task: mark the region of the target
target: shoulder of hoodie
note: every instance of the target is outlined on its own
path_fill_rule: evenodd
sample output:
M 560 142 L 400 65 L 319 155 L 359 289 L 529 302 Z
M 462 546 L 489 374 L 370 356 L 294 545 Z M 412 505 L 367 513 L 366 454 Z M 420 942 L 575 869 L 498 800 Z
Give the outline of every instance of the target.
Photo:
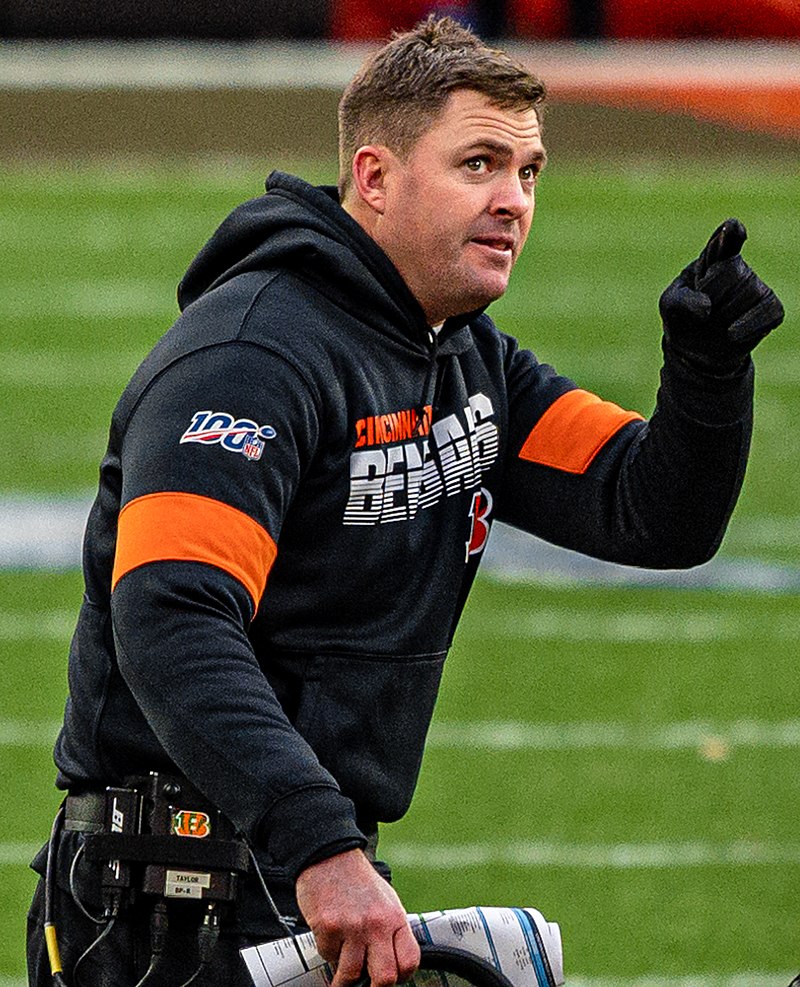
M 504 331 L 497 326 L 492 317 L 484 312 L 471 319 L 469 324 L 473 339 L 477 348 L 492 351 L 500 354 L 502 360 L 505 364 L 520 351 L 520 345 L 518 339 L 513 335 Z
M 182 347 L 197 349 L 228 344 L 248 344 L 267 361 L 279 358 L 292 367 L 311 389 L 319 394 L 325 391 L 334 367 L 340 370 L 348 353 L 353 362 L 362 360 L 364 343 L 370 339 L 369 325 L 343 312 L 322 292 L 293 270 L 277 267 L 241 273 L 208 292 L 188 306 L 169 332 Z M 352 335 L 358 327 L 358 340 Z
M 226 342 L 250 343 L 268 353 L 283 358 L 314 389 L 320 381 L 329 381 L 332 370 L 338 374 L 349 358 L 358 363 L 363 362 L 365 347 L 386 345 L 386 339 L 374 330 L 369 318 L 364 318 L 352 311 L 346 312 L 323 291 L 295 271 L 278 267 L 242 273 L 210 291 L 188 306 L 170 333 L 194 339 L 196 348 Z M 475 313 L 467 322 L 470 335 L 493 364 L 499 358 L 504 363 L 520 348 L 517 339 L 499 329 L 487 313 Z
M 209 292 L 187 307 L 171 327 L 158 341 L 137 369 L 122 395 L 114 414 L 121 425 L 128 420 L 144 396 L 157 381 L 170 380 L 174 374 L 191 373 L 197 357 L 207 365 L 209 355 L 216 352 L 221 372 L 243 360 L 254 366 L 263 365 L 264 372 L 273 374 L 280 365 L 308 390 L 318 410 L 323 404 L 322 391 L 309 365 L 308 349 L 286 346 L 286 327 L 277 310 L 274 324 L 281 322 L 281 331 L 273 334 L 264 331 L 263 325 L 255 332 L 251 331 L 252 313 L 266 290 L 286 273 L 279 270 L 243 274 Z M 300 307 L 296 305 L 292 320 L 295 329 L 301 324 Z

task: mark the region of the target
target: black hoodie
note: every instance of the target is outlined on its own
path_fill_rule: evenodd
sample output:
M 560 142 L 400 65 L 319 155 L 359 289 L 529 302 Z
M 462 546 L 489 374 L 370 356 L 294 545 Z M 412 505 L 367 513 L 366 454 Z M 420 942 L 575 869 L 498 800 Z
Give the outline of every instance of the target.
M 435 333 L 389 258 L 339 206 L 333 192 L 275 172 L 264 195 L 235 210 L 193 262 L 179 289 L 183 314 L 139 368 L 116 408 L 83 550 L 86 593 L 70 655 L 70 697 L 56 751 L 60 787 L 101 787 L 146 770 L 178 768 L 254 841 L 263 859 L 289 883 L 310 862 L 365 842 L 381 822 L 402 817 L 412 797 L 445 655 L 495 517 L 553 541 L 610 560 L 654 567 L 679 567 L 703 562 L 718 546 L 741 483 L 749 438 L 752 371 L 727 380 L 700 377 L 667 355 L 656 412 L 649 423 L 576 387 L 498 331 L 485 313 L 466 314 Z

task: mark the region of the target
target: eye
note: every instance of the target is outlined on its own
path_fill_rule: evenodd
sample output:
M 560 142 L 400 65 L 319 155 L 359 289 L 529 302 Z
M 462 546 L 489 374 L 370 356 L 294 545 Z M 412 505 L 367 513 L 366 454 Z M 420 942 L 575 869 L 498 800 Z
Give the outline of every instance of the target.
M 519 174 L 522 181 L 529 183 L 534 183 L 537 181 L 540 169 L 534 165 L 531 165 L 521 168 Z
M 470 171 L 477 174 L 484 172 L 488 166 L 488 160 L 484 157 L 480 156 L 467 159 L 465 162 L 465 167 Z

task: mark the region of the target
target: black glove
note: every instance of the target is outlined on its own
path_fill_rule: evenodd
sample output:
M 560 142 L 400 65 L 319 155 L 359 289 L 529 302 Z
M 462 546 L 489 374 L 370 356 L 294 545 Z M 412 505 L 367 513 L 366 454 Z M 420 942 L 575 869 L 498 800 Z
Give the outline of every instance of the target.
M 662 294 L 659 304 L 666 342 L 670 350 L 701 370 L 717 375 L 733 373 L 740 369 L 757 343 L 784 320 L 784 309 L 776 295 L 741 258 L 739 252 L 747 236 L 744 225 L 734 217 L 720 225 L 709 240 L 701 255 L 681 272 Z

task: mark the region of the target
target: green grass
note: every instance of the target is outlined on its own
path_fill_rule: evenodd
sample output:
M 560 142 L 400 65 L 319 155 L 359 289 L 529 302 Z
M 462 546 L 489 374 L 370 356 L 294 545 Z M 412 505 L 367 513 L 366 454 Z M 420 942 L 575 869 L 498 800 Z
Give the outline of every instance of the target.
M 66 694 L 66 654 L 70 635 L 67 628 L 58 636 L 47 623 L 49 615 L 76 612 L 81 600 L 82 584 L 79 572 L 60 574 L 0 572 L 0 597 L 3 601 L 2 614 L 3 689 L 0 693 L 0 722 L 21 721 L 43 725 L 39 736 L 25 746 L 0 746 L 0 768 L 8 796 L 0 812 L 0 843 L 13 845 L 15 862 L 0 863 L 1 896 L 5 914 L 0 945 L 0 977 L 20 976 L 24 969 L 24 919 L 35 884 L 35 875 L 20 860 L 28 846 L 32 849 L 43 843 L 60 800 L 53 786 L 54 770 L 51 752 L 52 726 L 62 713 Z
M 793 898 L 800 873 L 796 821 L 800 785 L 794 749 L 760 749 L 732 746 L 719 761 L 698 750 L 448 750 L 433 746 L 427 752 L 416 800 L 407 818 L 385 832 L 383 849 L 391 861 L 392 844 L 502 845 L 527 840 L 573 845 L 679 843 L 794 845 L 795 862 L 642 869 L 541 866 L 467 867 L 429 873 L 415 867 L 396 876 L 409 908 L 424 908 L 435 902 L 511 904 L 532 903 L 562 923 L 568 967 L 574 973 L 625 977 L 790 969 L 797 961 Z M 703 593 L 598 589 L 552 590 L 478 583 L 447 664 L 437 721 L 504 720 L 547 724 L 621 721 L 643 729 L 676 722 L 704 720 L 712 737 L 717 727 L 743 718 L 775 722 L 796 717 L 796 644 L 776 638 L 769 624 L 797 625 L 797 599 Z M 565 625 L 584 614 L 628 617 L 633 610 L 676 625 L 706 612 L 734 623 L 752 617 L 753 631 L 715 645 L 665 641 L 655 646 L 534 639 L 506 636 L 508 620 L 535 624 L 537 612 L 563 611 Z
M 498 750 L 430 744 L 416 800 L 407 818 L 384 831 L 383 852 L 397 851 L 396 881 L 409 910 L 483 903 L 534 905 L 563 926 L 567 970 L 588 978 L 788 971 L 798 964 L 796 891 L 800 878 L 796 814 L 800 793 L 796 747 L 715 743 L 737 721 L 776 724 L 798 718 L 796 658 L 800 623 L 795 596 L 595 587 L 554 589 L 477 583 L 448 663 L 435 723 L 506 722 L 519 725 L 622 724 L 644 735 L 675 723 L 706 722 L 711 747 L 573 746 Z M 542 180 L 532 238 L 508 294 L 491 308 L 499 324 L 588 388 L 647 413 L 654 403 L 660 354 L 657 303 L 659 292 L 698 251 L 720 219 L 739 214 L 751 232 L 744 254 L 781 295 L 790 317 L 758 353 L 757 423 L 746 485 L 724 549 L 727 554 L 800 564 L 800 527 L 796 478 L 800 465 L 796 420 L 800 351 L 793 315 L 800 309 L 800 190 L 794 177 L 755 162 L 716 169 L 687 162 L 681 174 L 657 165 L 623 169 L 552 165 Z M 261 168 L 155 165 L 111 168 L 86 164 L 78 169 L 6 171 L 0 188 L 0 377 L 6 410 L 0 429 L 0 494 L 83 495 L 94 487 L 110 411 L 132 369 L 176 314 L 175 287 L 191 257 L 232 206 L 262 188 Z M 64 706 L 69 617 L 79 608 L 79 574 L 0 573 L 4 667 L 0 721 L 42 723 L 41 740 L 0 749 L 8 795 L 0 814 L 2 845 L 41 843 L 56 805 L 48 732 Z M 649 867 L 600 866 L 586 861 L 586 849 L 646 844 L 723 848 L 745 844 L 773 851 L 779 858 Z M 21 977 L 24 911 L 34 880 L 23 864 L 0 864 L 6 920 L 0 943 L 0 977 Z M 413 855 L 431 846 L 484 847 L 490 862 L 421 867 Z M 561 848 L 558 863 L 521 865 L 507 856 L 515 842 Z M 331 165 L 309 163 L 296 169 L 313 180 L 332 180 Z

